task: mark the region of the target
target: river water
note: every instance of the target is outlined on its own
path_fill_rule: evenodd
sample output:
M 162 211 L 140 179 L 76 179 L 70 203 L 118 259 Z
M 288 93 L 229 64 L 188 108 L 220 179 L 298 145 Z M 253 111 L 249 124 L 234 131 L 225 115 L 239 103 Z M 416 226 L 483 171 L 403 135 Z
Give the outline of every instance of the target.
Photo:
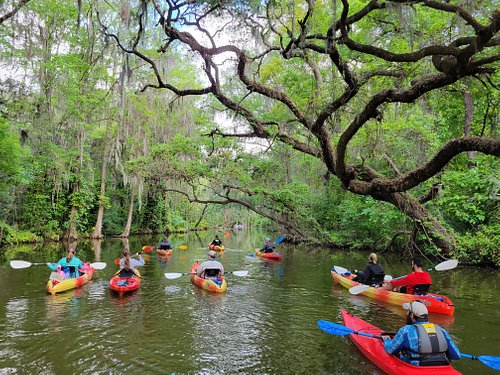
M 144 373 L 153 374 L 177 373 L 338 374 L 380 374 L 379 370 L 368 361 L 346 337 L 331 336 L 317 328 L 318 318 L 340 323 L 340 310 L 345 309 L 388 331 L 394 331 L 404 324 L 405 310 L 361 296 L 351 296 L 347 290 L 334 283 L 329 270 L 334 264 L 362 270 L 366 262 L 366 253 L 333 253 L 320 249 L 311 250 L 279 244 L 277 249 L 285 255 L 281 262 L 264 261 L 247 255 L 255 247 L 260 245 L 265 234 L 246 231 L 231 234 L 224 242 L 226 249 L 221 260 L 227 270 L 250 270 L 247 277 L 228 276 L 228 291 L 223 294 L 211 294 L 190 284 L 188 276 L 170 281 L 163 276 L 164 272 L 187 272 L 194 261 L 206 259 L 206 245 L 211 241 L 213 233 L 194 234 L 169 238 L 175 247 L 185 243 L 190 247 L 186 250 L 174 249 L 172 256 L 166 259 L 151 254 L 142 270 L 142 282 L 140 290 L 120 298 L 109 291 L 109 280 L 117 268 L 114 261 L 126 245 L 134 252 L 144 245 L 156 245 L 160 238 L 133 238 L 128 242 L 116 239 L 108 239 L 97 243 L 79 242 L 76 254 L 83 260 L 107 262 L 107 268 L 96 272 L 92 281 L 81 288 L 54 296 L 46 294 L 45 287 L 50 271 L 43 265 L 20 270 L 11 269 L 8 264 L 13 258 L 37 262 L 56 261 L 66 253 L 62 245 L 26 246 L 11 247 L 0 250 L 0 374 Z M 500 356 L 500 304 L 497 291 L 500 284 L 500 274 L 494 270 L 460 267 L 451 271 L 433 272 L 433 290 L 452 298 L 456 307 L 455 317 L 449 317 L 431 314 L 431 320 L 448 330 L 460 349 L 467 354 Z M 491 374 L 496 373 L 480 362 L 462 359 L 453 366 L 466 374 Z M 408 262 L 381 256 L 380 261 L 392 276 L 403 275 L 409 271 Z

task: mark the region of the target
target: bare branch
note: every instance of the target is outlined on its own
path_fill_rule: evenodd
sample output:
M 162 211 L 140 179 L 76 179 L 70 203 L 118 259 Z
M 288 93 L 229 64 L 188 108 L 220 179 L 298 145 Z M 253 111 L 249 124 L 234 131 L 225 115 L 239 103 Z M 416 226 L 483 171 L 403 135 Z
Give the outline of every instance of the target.
M 7 20 L 15 15 L 21 8 L 23 6 L 31 0 L 20 0 L 19 3 L 16 4 L 12 10 L 1 16 L 0 17 L 0 24 L 1 24 Z

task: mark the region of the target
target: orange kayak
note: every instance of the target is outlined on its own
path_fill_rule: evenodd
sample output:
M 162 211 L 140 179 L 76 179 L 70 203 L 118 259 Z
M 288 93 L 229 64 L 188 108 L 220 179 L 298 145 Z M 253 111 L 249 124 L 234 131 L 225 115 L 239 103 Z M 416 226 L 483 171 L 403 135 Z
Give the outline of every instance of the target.
M 190 270 L 191 276 L 191 282 L 197 286 L 208 291 L 221 293 L 226 291 L 227 287 L 227 283 L 224 277 L 220 278 L 215 281 L 211 279 L 202 278 L 196 275 L 196 270 L 200 267 L 200 263 L 196 262 L 192 266 Z
M 172 254 L 172 249 L 167 250 L 159 249 L 158 248 L 157 253 L 158 255 L 163 256 L 167 256 Z
M 218 251 L 224 251 L 224 246 L 222 245 L 219 246 L 215 245 L 209 245 L 209 249 L 211 250 Z
M 407 303 L 413 301 L 418 300 L 426 305 L 429 312 L 431 312 L 446 315 L 453 315 L 455 307 L 450 299 L 441 295 L 429 293 L 425 295 L 415 295 L 389 291 L 379 288 L 370 287 L 365 291 L 361 292 L 362 295 L 392 304 L 401 306 L 403 303 Z M 344 287 L 348 289 L 352 287 L 361 284 L 352 280 L 354 276 L 353 274 L 345 275 L 344 276 L 335 271 L 335 266 L 331 269 L 331 273 L 334 279 Z

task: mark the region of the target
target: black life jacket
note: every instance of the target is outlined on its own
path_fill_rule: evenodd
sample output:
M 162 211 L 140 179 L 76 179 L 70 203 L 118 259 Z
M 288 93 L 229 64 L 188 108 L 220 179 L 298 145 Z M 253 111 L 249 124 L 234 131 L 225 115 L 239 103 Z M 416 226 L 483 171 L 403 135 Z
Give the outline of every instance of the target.
M 383 267 L 377 263 L 374 263 L 376 264 L 369 262 L 368 266 L 371 272 L 370 276 L 364 283 L 368 285 L 378 284 L 384 281 L 385 272 L 384 271 Z
M 131 269 L 127 270 L 123 268 L 123 269 L 120 270 L 119 275 L 122 278 L 130 278 L 135 276 L 135 274 L 134 270 Z
M 446 355 L 448 348 L 448 344 L 444 335 L 440 327 L 431 323 L 424 323 L 422 324 L 415 324 L 418 334 L 419 349 L 418 358 L 411 358 L 419 360 L 420 366 L 433 366 L 448 365 L 449 361 Z
M 204 276 L 209 278 L 218 276 L 218 275 L 221 270 L 219 269 L 205 269 L 204 272 Z

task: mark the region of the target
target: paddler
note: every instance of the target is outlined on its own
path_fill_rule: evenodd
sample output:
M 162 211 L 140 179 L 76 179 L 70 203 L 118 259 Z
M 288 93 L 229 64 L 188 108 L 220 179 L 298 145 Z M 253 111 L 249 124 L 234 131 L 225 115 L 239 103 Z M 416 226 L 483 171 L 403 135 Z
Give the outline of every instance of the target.
M 220 262 L 215 259 L 217 254 L 213 249 L 208 252 L 208 260 L 204 261 L 196 271 L 198 276 L 203 278 L 214 279 L 218 279 L 222 277 L 224 273 L 224 267 Z
M 398 355 L 401 360 L 416 366 L 435 366 L 448 365 L 451 360 L 457 360 L 461 358 L 460 353 L 458 349 L 446 331 L 437 325 L 428 322 L 428 311 L 425 305 L 419 301 L 411 301 L 413 302 L 403 304 L 403 308 L 408 310 L 406 318 L 406 325 L 400 328 L 393 339 L 383 335 L 385 349 L 389 354 Z
M 411 265 L 413 273 L 398 279 L 393 279 L 384 283 L 382 287 L 387 290 L 409 294 L 426 294 L 432 284 L 432 280 L 428 272 L 423 269 L 424 263 L 422 258 L 418 257 L 414 257 L 412 260 Z
M 80 276 L 80 271 L 84 266 L 81 260 L 75 256 L 75 250 L 74 246 L 70 246 L 67 252 L 67 256 L 62 258 L 56 263 L 49 263 L 47 264 L 50 269 L 57 272 L 57 266 L 59 265 L 66 276 L 66 278 L 75 278 Z

